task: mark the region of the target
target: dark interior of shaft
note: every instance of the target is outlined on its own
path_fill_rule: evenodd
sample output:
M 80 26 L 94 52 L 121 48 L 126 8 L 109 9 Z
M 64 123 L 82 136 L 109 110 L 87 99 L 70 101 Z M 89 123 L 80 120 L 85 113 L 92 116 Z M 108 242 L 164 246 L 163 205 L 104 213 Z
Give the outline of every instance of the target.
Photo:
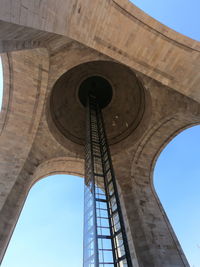
M 110 102 L 112 98 L 112 87 L 110 83 L 104 78 L 100 76 L 93 76 L 86 78 L 81 84 L 79 90 L 79 98 L 82 104 L 86 107 L 87 102 L 87 98 L 89 94 L 93 95 L 96 97 L 98 104 L 101 109 L 105 108 Z

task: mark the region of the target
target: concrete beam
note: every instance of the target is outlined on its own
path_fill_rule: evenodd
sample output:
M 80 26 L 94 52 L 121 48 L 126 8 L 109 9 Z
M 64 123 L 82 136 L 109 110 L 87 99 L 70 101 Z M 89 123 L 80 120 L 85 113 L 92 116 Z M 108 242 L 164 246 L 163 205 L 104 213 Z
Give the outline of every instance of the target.
M 62 0 L 56 1 L 51 0 L 45 1 L 41 1 L 1 0 L 0 20 L 5 23 L 17 25 L 20 35 L 16 36 L 15 31 L 11 31 L 10 39 L 18 40 L 23 36 L 27 36 L 23 41 L 35 44 L 39 41 L 35 34 L 30 32 L 30 29 L 44 33 L 52 33 L 68 37 L 94 49 L 136 70 L 141 72 L 182 93 L 200 102 L 200 43 L 178 33 L 161 24 L 143 12 L 132 4 L 127 0 L 104 0 L 100 2 L 97 0 L 71 0 L 66 1 Z M 7 32 L 7 27 L 5 24 L 1 31 Z M 2 42 L 9 39 L 1 39 Z M 2 51 L 6 51 L 5 45 Z M 18 45 L 12 45 L 14 49 Z

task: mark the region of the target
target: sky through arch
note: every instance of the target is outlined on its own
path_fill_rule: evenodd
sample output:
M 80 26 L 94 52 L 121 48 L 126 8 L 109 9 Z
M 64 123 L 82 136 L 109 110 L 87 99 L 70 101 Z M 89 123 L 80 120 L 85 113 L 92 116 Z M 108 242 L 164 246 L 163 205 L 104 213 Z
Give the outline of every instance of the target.
M 82 267 L 83 235 L 83 182 L 83 178 L 67 175 L 53 175 L 41 180 L 34 185 L 30 191 L 10 242 L 1 267 L 64 267 L 68 266 L 73 267 Z
M 200 197 L 199 191 L 200 187 L 200 160 L 199 156 L 200 146 L 199 142 L 200 132 L 200 124 L 184 131 L 177 136 L 168 144 L 159 157 L 156 163 L 154 173 L 154 186 L 166 213 L 184 251 L 191 267 L 200 267 L 200 215 L 199 211 Z

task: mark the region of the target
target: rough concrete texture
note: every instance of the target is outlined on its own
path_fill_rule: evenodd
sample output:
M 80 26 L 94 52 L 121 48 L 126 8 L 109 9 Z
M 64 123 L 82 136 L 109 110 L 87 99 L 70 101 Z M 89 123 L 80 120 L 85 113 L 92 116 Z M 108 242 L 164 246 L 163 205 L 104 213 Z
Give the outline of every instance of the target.
M 48 47 L 51 42 L 56 36 L 52 37 L 52 33 L 70 38 L 90 47 L 157 80 L 197 100 L 200 100 L 199 89 L 200 79 L 199 64 L 200 46 L 199 42 L 190 39 L 166 27 L 143 12 L 127 0 L 104 0 L 100 2 L 99 0 L 74 0 L 70 1 L 62 0 L 35 1 L 9 0 L 1 0 L 0 19 L 1 25 L 0 29 L 1 43 L 1 51 L 6 51 L 6 45 L 11 50 L 43 46 Z
M 199 123 L 200 117 L 200 60 L 200 44 L 162 25 L 125 0 L 105 0 L 101 1 L 79 0 L 42 1 L 0 0 L 1 7 L 0 12 L 0 50 L 7 53 L 2 54 L 3 61 L 4 83 L 3 108 L 0 114 L 0 175 L 0 257 L 2 258 L 27 195 L 32 185 L 39 179 L 51 174 L 60 173 L 74 174 L 80 176 L 84 176 L 84 167 L 83 146 L 62 134 L 59 128 L 55 126 L 50 109 L 51 94 L 57 80 L 64 74 L 80 64 L 91 62 L 105 61 L 111 64 L 117 63 L 136 75 L 143 87 L 145 97 L 144 106 L 144 115 L 136 127 L 128 132 L 124 139 L 110 145 L 111 150 L 131 251 L 133 266 L 148 267 L 189 266 L 180 246 L 156 194 L 153 185 L 153 171 L 156 160 L 165 145 L 176 135 L 189 126 Z M 126 104 L 127 95 L 121 103 L 123 108 Z M 116 115 L 111 108 L 111 115 Z M 73 120 L 79 119 L 75 114 Z

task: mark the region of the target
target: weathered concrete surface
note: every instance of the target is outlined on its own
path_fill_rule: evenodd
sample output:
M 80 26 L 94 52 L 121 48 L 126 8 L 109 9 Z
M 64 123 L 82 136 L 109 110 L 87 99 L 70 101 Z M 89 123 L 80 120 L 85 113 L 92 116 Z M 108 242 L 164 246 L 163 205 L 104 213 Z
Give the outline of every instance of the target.
M 0 160 L 1 177 L 0 198 L 0 209 L 4 203 L 6 196 L 10 189 L 8 183 L 12 186 L 20 172 L 22 166 L 27 157 L 36 134 L 43 108 L 48 77 L 49 60 L 47 51 L 44 49 L 35 50 L 9 54 L 3 57 L 4 69 L 4 90 L 3 105 L 1 113 L 1 118 L 0 145 L 1 149 Z
M 151 90 L 153 112 L 152 113 L 151 123 L 148 130 L 144 134 L 139 142 L 128 150 L 122 152 L 114 156 L 114 166 L 115 170 L 121 190 L 121 195 L 125 207 L 124 211 L 127 219 L 134 243 L 139 266 L 189 266 L 186 260 L 183 252 L 168 221 L 167 217 L 157 196 L 153 184 L 153 171 L 154 165 L 159 154 L 163 148 L 174 136 L 193 123 L 199 123 L 199 105 L 194 103 L 190 105 L 187 99 L 183 96 L 176 94 L 170 90 L 162 91 L 162 86 L 153 82 Z M 183 111 L 185 108 L 185 114 Z
M 132 258 L 135 267 L 148 267 L 189 266 L 158 199 L 153 186 L 153 170 L 156 159 L 163 148 L 173 137 L 187 127 L 200 123 L 200 94 L 199 43 L 174 32 L 154 20 L 125 0 L 107 0 L 99 1 L 95 0 L 63 1 L 38 1 L 0 0 L 1 7 L 0 12 L 0 34 L 1 38 L 0 47 L 2 52 L 27 48 L 27 50 L 12 52 L 3 55 L 4 81 L 4 87 L 3 108 L 0 114 L 0 128 L 1 132 L 0 141 L 1 150 L 0 157 L 0 258 L 2 258 L 26 197 L 32 185 L 39 179 L 55 173 L 65 173 L 84 176 L 83 146 L 77 144 L 61 134 L 57 127 L 53 124 L 49 106 L 52 89 L 57 80 L 66 72 L 82 63 L 104 61 L 122 63 L 132 68 L 126 71 L 134 71 L 144 87 L 145 93 L 145 121 L 141 120 L 137 127 L 128 136 L 111 146 L 111 150 L 121 198 Z M 122 106 L 127 104 L 123 99 Z M 77 118 L 75 113 L 72 120 Z
M 45 46 L 49 37 L 53 33 L 64 36 L 77 41 L 94 49 L 159 81 L 198 101 L 200 100 L 200 66 L 199 62 L 200 54 L 200 43 L 175 32 L 147 15 L 127 0 L 105 0 L 101 1 L 97 0 L 67 0 L 30 1 L 14 0 L 1 0 L 0 19 L 2 26 L 0 32 L 2 45 L 1 52 L 6 50 L 4 42 L 9 42 L 8 48 L 10 51 L 12 46 L 11 39 L 13 43 L 13 49 L 19 49 L 24 46 L 31 48 L 38 45 Z

